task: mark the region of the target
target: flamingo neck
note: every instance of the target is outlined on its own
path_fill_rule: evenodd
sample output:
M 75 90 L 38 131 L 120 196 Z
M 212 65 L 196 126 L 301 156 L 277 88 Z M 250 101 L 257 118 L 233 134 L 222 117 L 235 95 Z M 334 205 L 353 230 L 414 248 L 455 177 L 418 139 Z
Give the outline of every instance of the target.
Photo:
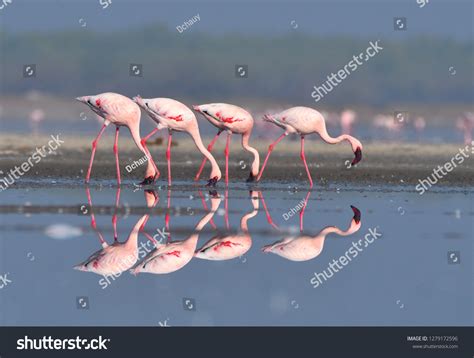
M 210 178 L 212 178 L 216 177 L 220 179 L 222 175 L 218 165 L 215 159 L 212 155 L 207 149 L 204 145 L 200 136 L 198 127 L 196 126 L 190 130 L 188 132 L 193 139 L 199 151 L 208 159 L 211 164 L 212 168 Z
M 146 221 L 147 220 L 149 215 L 147 214 L 148 215 L 143 215 L 138 221 L 133 228 L 125 244 L 127 247 L 132 248 L 137 248 L 138 238 L 138 234 L 142 226 Z
M 139 129 L 139 125 L 140 121 L 135 125 L 131 126 L 128 127 L 130 131 L 132 137 L 136 145 L 142 153 L 146 155 L 147 157 L 147 163 L 146 176 L 153 176 L 155 171 L 152 162 L 153 159 L 148 157 L 146 153 L 145 149 L 141 143 L 141 137 Z
M 259 158 L 259 154 L 257 150 L 249 145 L 249 139 L 251 134 L 251 130 L 248 132 L 243 134 L 242 137 L 242 147 L 246 150 L 253 154 L 254 158 L 254 159 L 251 166 L 251 171 L 253 176 L 258 176 L 259 170 L 259 165 L 260 161 Z

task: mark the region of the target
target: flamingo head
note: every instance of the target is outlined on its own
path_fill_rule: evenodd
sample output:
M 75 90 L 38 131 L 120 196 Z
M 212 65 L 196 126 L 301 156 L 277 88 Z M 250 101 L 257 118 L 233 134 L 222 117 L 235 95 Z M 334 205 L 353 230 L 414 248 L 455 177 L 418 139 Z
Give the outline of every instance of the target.
M 106 117 L 107 113 L 104 107 L 105 100 L 100 96 L 102 95 L 91 95 L 93 96 L 88 96 L 76 97 L 76 99 L 80 102 L 85 104 L 90 107 L 92 111 L 93 111 L 98 115 L 104 118 Z
M 360 141 L 352 137 L 350 142 L 355 156 L 352 162 L 351 161 L 351 166 L 353 166 L 360 162 L 362 158 L 362 151 L 363 147 Z
M 359 224 L 361 220 L 361 213 L 359 209 L 354 206 L 351 205 L 351 208 L 354 214 L 353 219 L 357 225 L 358 224 Z

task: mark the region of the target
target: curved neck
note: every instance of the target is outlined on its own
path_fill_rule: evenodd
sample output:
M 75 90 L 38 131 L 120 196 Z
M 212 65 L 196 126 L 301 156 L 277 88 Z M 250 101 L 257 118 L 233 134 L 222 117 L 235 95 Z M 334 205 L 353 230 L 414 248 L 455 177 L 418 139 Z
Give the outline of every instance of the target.
M 350 142 L 352 145 L 352 138 L 350 135 L 344 134 L 334 138 L 329 135 L 326 130 L 319 132 L 320 137 L 326 142 L 330 144 L 336 144 L 341 142 L 342 141 L 346 140 Z
M 222 175 L 218 165 L 215 159 L 212 155 L 206 148 L 203 144 L 202 140 L 200 136 L 198 127 L 196 126 L 188 132 L 193 139 L 199 151 L 208 159 L 211 164 L 212 168 L 210 178 L 218 177 L 218 179 L 220 179 Z
M 127 247 L 136 248 L 137 248 L 138 236 L 140 229 L 145 223 L 148 220 L 149 214 L 146 214 L 141 217 L 135 225 L 132 230 L 125 244 Z
M 246 150 L 253 154 L 254 158 L 253 162 L 251 166 L 252 176 L 257 176 L 259 172 L 259 154 L 257 150 L 249 145 L 249 139 L 251 134 L 251 130 L 242 135 L 242 147 Z
M 147 168 L 146 172 L 147 174 L 154 173 L 155 171 L 152 162 L 153 159 L 150 156 L 149 158 L 145 149 L 141 143 L 141 137 L 139 129 L 139 125 L 140 121 L 137 121 L 139 122 L 135 125 L 128 127 L 130 131 L 132 137 L 136 145 L 142 153 L 146 155 L 147 157 Z

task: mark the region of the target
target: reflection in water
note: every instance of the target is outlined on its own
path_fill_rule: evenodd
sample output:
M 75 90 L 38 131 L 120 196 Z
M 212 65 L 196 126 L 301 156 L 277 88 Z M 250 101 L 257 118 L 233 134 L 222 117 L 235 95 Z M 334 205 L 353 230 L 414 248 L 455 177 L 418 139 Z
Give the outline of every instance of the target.
M 233 235 L 216 235 L 199 249 L 196 251 L 195 255 L 197 258 L 209 260 L 228 260 L 236 258 L 245 254 L 249 250 L 252 245 L 252 240 L 248 228 L 248 220 L 258 214 L 260 192 L 251 192 L 250 195 L 253 207 L 253 209 L 242 217 L 240 223 L 240 233 Z M 226 189 L 225 199 L 226 203 L 225 208 L 226 211 L 225 218 L 227 230 L 229 228 L 228 211 L 228 194 Z
M 222 199 L 217 194 L 211 198 L 211 211 L 202 217 L 194 229 L 194 233 L 188 238 L 182 241 L 167 242 L 166 244 L 162 244 L 157 241 L 147 234 L 147 238 L 153 242 L 155 249 L 151 252 L 138 264 L 130 271 L 134 274 L 144 272 L 158 274 L 167 274 L 181 269 L 190 262 L 194 255 L 199 237 L 199 234 L 207 223 L 211 220 L 218 208 Z
M 112 219 L 114 227 L 114 242 L 111 246 L 105 241 L 102 234 L 97 228 L 95 217 L 92 210 L 92 202 L 88 186 L 86 189 L 89 205 L 91 210 L 91 225 L 98 235 L 102 249 L 94 253 L 90 257 L 80 264 L 75 266 L 74 268 L 81 271 L 93 272 L 102 275 L 117 275 L 133 267 L 138 259 L 138 232 L 143 229 L 150 214 L 143 215 L 134 226 L 129 236 L 125 242 L 121 243 L 118 240 L 116 226 L 116 210 Z M 154 191 L 148 190 L 144 192 L 148 207 L 154 207 L 158 201 L 158 197 Z M 118 205 L 120 196 L 120 189 L 117 189 L 116 200 L 116 209 Z
M 117 275 L 128 270 L 135 275 L 139 273 L 167 274 L 180 270 L 185 266 L 195 257 L 201 259 L 219 261 L 235 259 L 242 256 L 248 252 L 252 246 L 252 239 L 248 225 L 249 220 L 258 214 L 260 199 L 268 222 L 275 229 L 282 231 L 273 222 L 261 191 L 250 191 L 250 197 L 252 209 L 241 217 L 239 232 L 230 232 L 228 190 L 224 193 L 225 207 L 225 212 L 224 216 L 226 232 L 215 235 L 197 250 L 199 237 L 204 227 L 209 223 L 217 230 L 213 218 L 221 203 L 221 198 L 216 191 L 210 192 L 210 209 L 200 190 L 199 193 L 205 213 L 196 225 L 192 233 L 187 239 L 180 241 L 171 241 L 170 224 L 171 189 L 167 190 L 167 209 L 165 215 L 165 229 L 168 239 L 163 243 L 143 230 L 150 214 L 148 213 L 140 217 L 126 241 L 122 243 L 118 242 L 117 225 L 117 214 L 120 198 L 120 187 L 116 193 L 115 208 L 112 219 L 114 238 L 114 243 L 109 246 L 97 228 L 89 187 L 86 191 L 91 213 L 91 226 L 97 234 L 102 247 L 81 264 L 74 267 L 78 270 L 92 272 L 102 275 Z M 292 261 L 305 261 L 315 258 L 322 252 L 326 236 L 331 233 L 346 236 L 357 232 L 361 226 L 361 215 L 358 209 L 351 205 L 354 215 L 348 229 L 343 231 L 333 226 L 326 227 L 315 236 L 303 235 L 303 220 L 305 211 L 311 192 L 307 193 L 300 213 L 300 236 L 288 236 L 277 242 L 263 247 L 262 251 L 266 253 L 273 253 Z M 154 248 L 139 262 L 143 256 L 139 256 L 138 237 L 139 231 L 143 233 Z M 148 190 L 144 192 L 148 208 L 152 208 L 156 206 L 159 200 L 156 192 Z
M 355 207 L 351 205 L 354 215 L 347 230 L 343 231 L 336 227 L 332 226 L 325 227 L 316 236 L 303 235 L 286 237 L 281 240 L 269 245 L 263 247 L 262 251 L 266 253 L 272 253 L 280 256 L 292 261 L 305 261 L 310 260 L 319 256 L 323 249 L 326 236 L 332 232 L 341 236 L 348 236 L 358 231 L 361 226 L 361 212 Z M 303 220 L 304 212 L 311 192 L 308 192 L 302 209 L 300 212 L 300 231 L 303 232 Z

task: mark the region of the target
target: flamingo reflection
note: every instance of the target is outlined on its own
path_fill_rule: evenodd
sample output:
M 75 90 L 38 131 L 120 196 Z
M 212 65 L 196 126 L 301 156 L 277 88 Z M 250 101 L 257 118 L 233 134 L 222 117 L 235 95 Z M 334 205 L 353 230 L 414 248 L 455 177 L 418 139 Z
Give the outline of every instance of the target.
M 344 231 L 334 226 L 327 226 L 314 236 L 301 234 L 297 236 L 290 236 L 286 237 L 281 240 L 269 245 L 263 247 L 262 251 L 266 253 L 272 253 L 292 261 L 305 261 L 313 259 L 320 255 L 323 249 L 325 240 L 328 234 L 334 233 L 340 236 L 348 236 L 358 231 L 361 226 L 361 213 L 356 207 L 351 206 L 353 213 L 353 217 L 349 225 L 348 229 Z M 300 230 L 303 231 L 303 222 L 304 210 L 306 207 L 310 192 L 306 197 L 304 206 L 300 213 Z
M 151 240 L 155 247 L 144 259 L 131 270 L 131 273 L 136 275 L 140 273 L 167 274 L 181 269 L 190 262 L 194 255 L 197 245 L 200 233 L 207 223 L 212 219 L 220 204 L 221 200 L 216 192 L 211 198 L 211 208 L 210 212 L 203 216 L 195 227 L 192 235 L 184 241 L 170 241 L 165 244 L 161 243 L 146 233 L 144 233 L 149 240 Z
M 110 275 L 117 275 L 133 267 L 138 259 L 138 232 L 142 231 L 149 217 L 149 214 L 142 215 L 133 228 L 126 241 L 122 243 L 118 241 L 116 226 L 116 210 L 113 217 L 114 231 L 114 243 L 110 245 L 106 242 L 101 233 L 97 228 L 95 216 L 92 210 L 92 202 L 89 189 L 87 186 L 86 191 L 91 212 L 91 226 L 98 235 L 102 249 L 94 253 L 83 262 L 73 267 L 77 270 L 91 272 L 105 276 Z M 145 190 L 145 197 L 148 207 L 151 208 L 157 204 L 158 198 L 157 193 L 151 190 Z M 117 208 L 120 195 L 120 189 L 118 189 L 116 196 L 116 206 Z
M 240 224 L 240 233 L 232 235 L 225 235 L 219 234 L 215 236 L 195 252 L 195 257 L 207 260 L 228 260 L 236 258 L 245 254 L 252 247 L 252 240 L 248 228 L 248 220 L 258 214 L 259 204 L 259 197 L 260 193 L 251 191 L 250 194 L 253 209 L 241 217 Z M 226 225 L 228 225 L 228 215 L 226 215 Z M 227 193 L 226 194 L 225 198 L 228 198 Z

